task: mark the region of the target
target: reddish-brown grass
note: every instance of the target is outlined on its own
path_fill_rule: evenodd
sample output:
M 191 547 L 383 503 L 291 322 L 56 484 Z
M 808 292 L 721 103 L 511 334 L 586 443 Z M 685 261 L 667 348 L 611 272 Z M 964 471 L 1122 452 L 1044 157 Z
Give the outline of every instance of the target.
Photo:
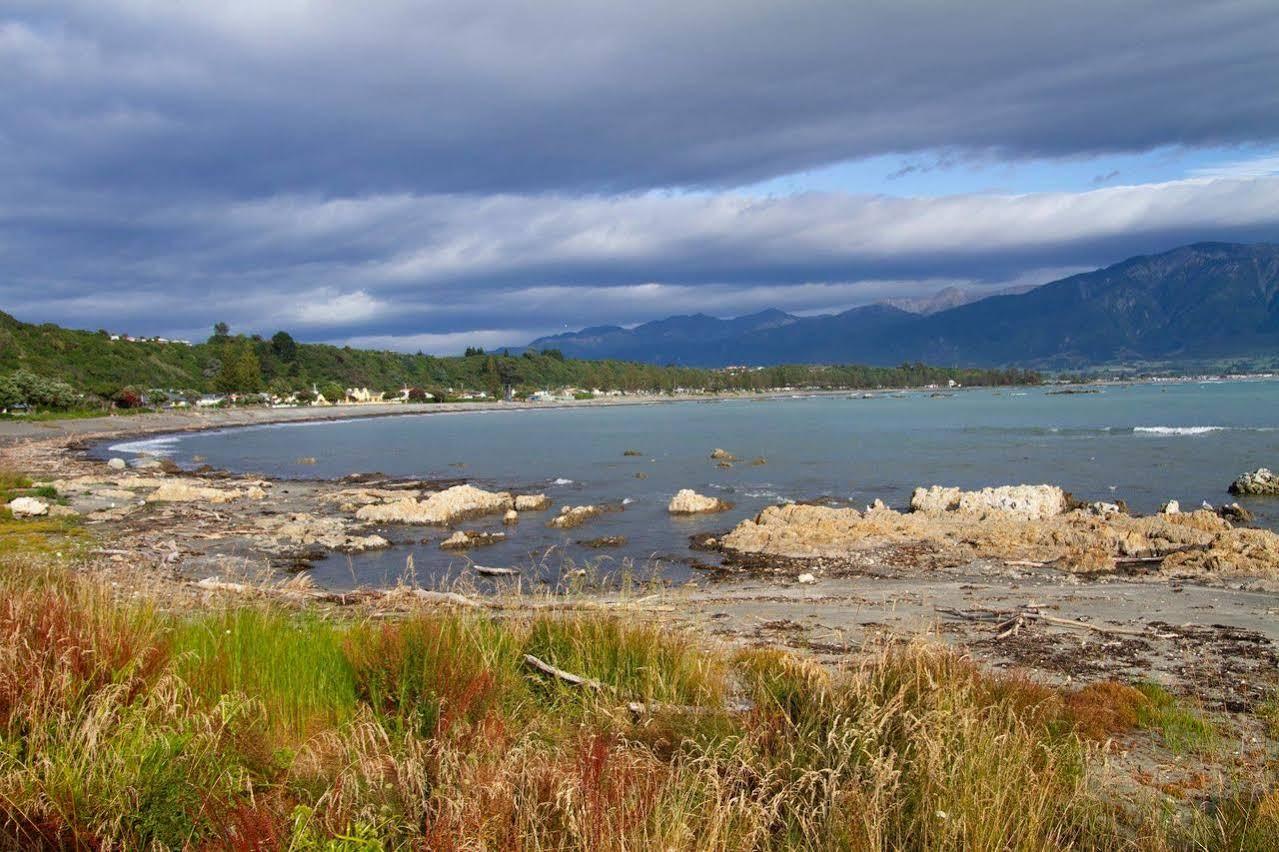
M 1140 709 L 1150 704 L 1149 699 L 1134 687 L 1113 681 L 1102 681 L 1087 685 L 1077 690 L 1065 694 L 1063 700 L 1067 717 L 1073 724 L 1080 735 L 1089 739 L 1102 740 L 1131 731 L 1138 723 Z

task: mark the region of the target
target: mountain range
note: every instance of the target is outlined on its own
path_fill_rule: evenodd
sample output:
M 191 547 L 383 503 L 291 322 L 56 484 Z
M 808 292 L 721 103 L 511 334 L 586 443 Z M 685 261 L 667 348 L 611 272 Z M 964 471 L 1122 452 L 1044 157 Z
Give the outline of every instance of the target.
M 896 364 L 906 361 L 969 366 L 1015 365 L 1062 369 L 1118 363 L 1199 361 L 1279 357 L 1279 244 L 1197 243 L 1154 255 L 1135 257 L 1096 271 L 1078 274 L 1019 293 L 1005 293 L 962 304 L 963 293 L 943 291 L 931 300 L 862 306 L 837 314 L 802 317 L 774 309 L 726 320 L 700 314 L 670 317 L 629 328 L 606 325 L 540 338 L 529 345 L 531 349 L 556 348 L 569 357 L 704 366 L 739 364 L 818 363 Z

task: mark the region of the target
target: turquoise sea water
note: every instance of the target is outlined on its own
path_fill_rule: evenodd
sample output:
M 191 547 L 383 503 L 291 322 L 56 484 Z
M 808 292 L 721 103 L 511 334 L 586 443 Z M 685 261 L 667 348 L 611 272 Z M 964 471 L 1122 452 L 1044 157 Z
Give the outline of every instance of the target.
M 1038 388 L 961 390 L 941 396 L 918 392 L 608 407 L 435 414 L 322 423 L 264 426 L 164 437 L 100 448 L 102 453 L 163 452 L 185 465 L 197 454 L 216 467 L 279 477 L 337 477 L 362 471 L 423 478 L 466 478 L 479 486 L 549 494 L 558 505 L 627 501 L 625 509 L 564 532 L 545 528 L 546 515 L 527 515 L 500 545 L 473 550 L 470 556 L 483 565 L 522 567 L 543 564 L 559 569 L 565 555 L 579 562 L 605 557 L 605 569 L 627 560 L 676 580 L 690 575 L 688 537 L 696 532 L 723 531 L 773 502 L 822 498 L 859 507 L 877 498 L 902 507 L 915 486 L 935 483 L 969 488 L 1012 483 L 1055 483 L 1085 499 L 1126 500 L 1135 511 L 1154 511 L 1165 499 L 1178 499 L 1184 508 L 1232 501 L 1225 488 L 1238 473 L 1261 466 L 1279 467 L 1279 381 L 1227 382 L 1109 386 L 1094 394 L 1055 395 Z M 315 566 L 316 581 L 335 586 L 392 582 L 412 552 L 419 581 L 436 582 L 460 571 L 468 560 L 418 540 L 441 537 L 439 530 L 391 528 L 387 536 L 401 545 L 375 554 L 334 557 Z M 732 512 L 689 519 L 670 518 L 664 507 L 676 490 L 688 487 L 735 502 Z M 1242 500 L 1266 527 L 1279 528 L 1279 498 Z M 579 539 L 626 535 L 627 547 L 604 551 L 579 547 Z M 720 446 L 741 460 L 730 469 L 719 468 L 708 456 Z M 493 518 L 470 526 L 502 528 Z M 310 456 L 319 463 L 302 467 L 296 459 Z M 759 455 L 767 465 L 749 465 Z

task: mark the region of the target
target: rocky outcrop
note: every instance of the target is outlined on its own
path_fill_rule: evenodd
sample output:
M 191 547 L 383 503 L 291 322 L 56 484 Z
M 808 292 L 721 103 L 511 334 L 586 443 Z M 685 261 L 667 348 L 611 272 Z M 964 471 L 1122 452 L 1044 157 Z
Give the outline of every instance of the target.
M 1051 564 L 1069 571 L 1085 572 L 1114 569 L 1117 559 L 1164 557 L 1165 568 L 1279 578 L 1279 535 L 1266 530 L 1238 529 L 1213 511 L 1203 511 L 1135 517 L 1122 513 L 1098 515 L 1086 507 L 1038 519 L 1006 511 L 966 511 L 958 509 L 901 513 L 883 507 L 862 513 L 853 509 L 793 504 L 765 508 L 756 519 L 745 521 L 721 539 L 722 549 L 731 559 L 748 564 L 810 560 L 853 563 L 880 549 L 905 555 L 912 565 L 965 564 L 974 558 Z
M 737 460 L 735 456 L 725 450 L 720 448 L 715 448 L 710 455 L 711 460 L 726 462 L 733 462 Z
M 544 494 L 531 494 L 529 495 L 517 495 L 514 499 L 514 509 L 519 512 L 530 511 L 543 511 L 547 509 L 551 506 L 551 500 Z
M 145 498 L 147 502 L 203 502 L 222 504 L 242 499 L 259 500 L 266 498 L 266 491 L 256 484 L 243 488 L 232 488 L 228 489 L 203 486 L 187 480 L 170 480 L 162 483 L 158 488 Z
M 269 550 L 291 550 L 312 546 L 345 552 L 358 552 L 389 547 L 391 542 L 379 535 L 361 535 L 351 530 L 349 523 L 340 518 L 313 515 L 299 512 L 264 517 L 256 520 L 255 525 L 260 532 L 253 537 L 255 541 Z
M 566 506 L 561 508 L 560 514 L 548 522 L 549 527 L 560 529 L 574 528 L 599 515 L 603 511 L 600 507 L 593 505 L 585 505 L 573 507 Z
M 1057 486 L 1045 485 L 1025 485 L 990 487 L 975 491 L 963 491 L 957 488 L 934 485 L 928 488 L 916 488 L 911 497 L 911 511 L 933 514 L 952 511 L 969 512 L 997 511 L 1023 519 L 1043 519 L 1062 514 L 1068 508 L 1068 500 L 1064 491 Z
M 519 523 L 519 513 L 514 509 L 508 509 L 503 516 L 503 523 L 507 525 L 513 525 Z
M 693 514 L 722 512 L 732 508 L 732 504 L 715 498 L 699 494 L 691 489 L 681 489 L 670 501 L 668 505 L 668 512 L 672 514 Z
M 1229 486 L 1229 493 L 1237 495 L 1263 495 L 1272 496 L 1279 495 L 1279 476 L 1267 468 L 1259 468 L 1254 471 L 1242 474 Z
M 1230 504 L 1221 506 L 1216 509 L 1217 514 L 1221 517 L 1235 525 L 1244 525 L 1252 522 L 1255 519 L 1253 513 L 1238 503 L 1235 502 Z
M 447 525 L 469 518 L 488 514 L 503 513 L 514 506 L 514 500 L 508 492 L 491 492 L 468 485 L 458 485 L 430 495 L 419 501 L 410 497 L 394 501 L 363 506 L 356 511 L 356 518 L 363 521 L 382 523 L 401 523 L 425 525 Z
M 7 508 L 14 518 L 26 518 L 44 516 L 49 514 L 49 505 L 43 501 L 30 497 L 17 497 L 7 503 Z
M 341 511 L 353 513 L 363 506 L 379 503 L 393 502 L 417 498 L 421 493 L 415 489 L 392 489 L 368 487 L 341 489 L 335 492 L 323 494 L 320 499 L 325 502 L 338 504 Z

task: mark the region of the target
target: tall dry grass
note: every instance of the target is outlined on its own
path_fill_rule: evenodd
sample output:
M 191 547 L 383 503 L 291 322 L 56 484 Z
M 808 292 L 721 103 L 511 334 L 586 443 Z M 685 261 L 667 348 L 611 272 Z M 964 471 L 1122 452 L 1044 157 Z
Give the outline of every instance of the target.
M 775 649 L 721 649 L 684 634 L 595 613 L 497 619 L 469 612 L 428 611 L 396 619 L 345 620 L 257 603 L 180 616 L 120 600 L 39 548 L 0 547 L 0 846 L 11 848 L 436 849 L 633 850 L 850 849 L 1262 848 L 1279 833 L 1279 802 L 1264 776 L 1199 816 L 1118 799 L 1100 783 L 1101 739 L 1144 725 L 1170 738 L 1195 729 L 1172 698 L 1114 685 L 1063 693 L 1015 676 L 988 674 L 954 651 L 923 643 L 869 650 L 850 669 L 835 671 Z M 525 653 L 601 682 L 600 690 L 569 686 L 525 668 Z

